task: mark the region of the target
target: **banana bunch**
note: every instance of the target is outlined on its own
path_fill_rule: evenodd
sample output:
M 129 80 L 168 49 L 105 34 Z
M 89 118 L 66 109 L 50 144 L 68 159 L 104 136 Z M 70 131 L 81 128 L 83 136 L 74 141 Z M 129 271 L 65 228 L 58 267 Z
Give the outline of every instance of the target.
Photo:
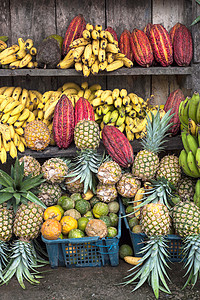
M 181 124 L 181 129 L 184 130 L 197 137 L 198 136 L 198 132 L 200 129 L 200 96 L 198 92 L 194 92 L 192 96 L 193 97 L 186 97 L 186 99 L 180 103 L 179 108 L 179 117 Z
M 198 178 L 200 177 L 200 132 L 199 132 L 197 137 L 185 131 L 181 131 L 181 136 L 184 148 L 181 152 L 179 158 L 179 163 L 183 170 L 185 174 L 191 177 Z
M 200 208 L 200 179 L 198 179 L 195 186 L 195 191 L 193 199 L 195 204 Z
M 129 68 L 133 67 L 133 62 L 127 58 L 124 54 L 121 53 L 119 48 L 118 43 L 110 32 L 103 30 L 101 25 L 94 26 L 88 23 L 83 33 L 83 37 L 75 40 L 70 44 L 70 50 L 64 58 L 57 66 L 57 68 L 62 69 L 66 69 L 74 66 L 77 72 L 82 72 L 85 77 L 87 77 L 91 74 L 95 75 L 104 70 L 108 72 L 116 70 L 124 66 Z
M 104 90 L 100 89 L 95 92 L 95 97 L 93 100 L 89 100 L 94 109 L 96 122 L 100 124 L 101 131 L 106 124 L 116 126 L 122 133 L 123 131 L 128 138 L 131 142 L 134 138 L 139 139 L 145 136 L 146 132 L 146 126 L 147 122 L 146 115 L 149 111 L 149 115 L 151 118 L 150 110 L 156 113 L 158 106 L 154 106 L 150 105 L 152 98 L 148 98 L 146 101 L 134 93 L 128 93 L 126 89 L 120 89 L 115 88 L 113 91 L 109 90 Z M 164 110 L 162 110 L 162 114 L 165 114 Z
M 10 47 L 4 49 L 0 54 L 0 64 L 3 68 L 7 68 L 14 69 L 27 67 L 28 68 L 35 68 L 37 67 L 37 63 L 34 59 L 34 58 L 37 53 L 37 49 L 34 47 L 32 39 L 28 39 L 24 41 L 22 38 L 18 38 L 18 44 L 15 44 Z M 1 41 L 0 43 L 0 48 L 1 46 Z

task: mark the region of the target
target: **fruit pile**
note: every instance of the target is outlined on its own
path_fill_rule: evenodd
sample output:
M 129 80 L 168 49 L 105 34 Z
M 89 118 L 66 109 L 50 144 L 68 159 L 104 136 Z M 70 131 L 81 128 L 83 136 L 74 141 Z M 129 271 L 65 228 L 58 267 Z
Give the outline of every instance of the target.
M 108 72 L 113 71 L 120 68 L 124 66 L 130 68 L 133 66 L 132 61 L 125 56 L 125 54 L 121 53 L 119 48 L 118 43 L 111 32 L 107 30 L 103 30 L 101 25 L 94 26 L 88 23 L 85 26 L 85 28 L 80 35 L 82 37 L 73 40 L 69 38 L 72 36 L 71 31 L 74 30 L 74 21 L 73 19 L 63 41 L 64 45 L 64 53 L 67 52 L 63 60 L 58 63 L 57 68 L 62 69 L 66 69 L 74 66 L 77 72 L 82 72 L 85 77 L 87 77 L 91 74 L 95 75 L 104 70 Z M 76 22 L 75 26 L 80 27 L 83 29 L 82 25 L 79 19 L 83 19 L 80 15 L 79 18 Z
M 37 63 L 34 58 L 37 54 L 37 50 L 34 46 L 33 41 L 32 39 L 28 39 L 24 41 L 22 38 L 18 38 L 18 44 L 15 44 L 10 47 L 7 48 L 7 44 L 4 50 L 0 53 L 0 65 L 5 68 L 15 69 L 27 67 L 28 68 L 36 68 L 38 64 Z

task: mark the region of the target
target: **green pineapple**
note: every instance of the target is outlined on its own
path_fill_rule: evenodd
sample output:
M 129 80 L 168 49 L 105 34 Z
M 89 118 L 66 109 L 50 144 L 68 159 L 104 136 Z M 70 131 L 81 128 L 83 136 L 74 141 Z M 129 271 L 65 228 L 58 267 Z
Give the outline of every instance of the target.
M 144 246 L 141 250 L 139 254 L 143 256 L 139 260 L 139 264 L 130 270 L 132 273 L 125 278 L 132 278 L 123 283 L 126 284 L 132 284 L 134 281 L 140 279 L 133 290 L 134 291 L 140 287 L 147 280 L 151 285 L 156 298 L 157 300 L 159 297 L 159 289 L 167 293 L 171 293 L 165 279 L 165 275 L 169 279 L 167 274 L 165 268 L 167 264 L 165 260 L 168 256 L 166 241 L 164 236 L 169 233 L 170 227 L 170 217 L 169 212 L 167 208 L 164 204 L 158 203 L 151 203 L 144 206 L 141 213 L 141 224 L 143 232 L 147 234 L 148 239 Z
M 138 190 L 141 186 L 141 184 L 140 180 L 134 177 L 133 174 L 129 173 L 124 173 L 121 177 L 119 181 L 117 183 L 117 190 L 120 195 L 124 197 L 131 198 L 133 198 L 137 192 Z
M 159 167 L 159 159 L 158 154 L 163 148 L 162 146 L 165 141 L 164 138 L 168 135 L 167 132 L 172 124 L 169 124 L 170 118 L 171 120 L 172 115 L 169 115 L 171 110 L 170 110 L 160 119 L 159 108 L 155 116 L 151 111 L 151 120 L 147 113 L 147 124 L 146 128 L 147 132 L 145 137 L 141 141 L 142 146 L 143 150 L 139 151 L 136 156 L 133 164 L 132 171 L 133 175 L 145 181 L 154 178 Z
M 38 197 L 47 207 L 50 206 L 57 204 L 58 199 L 59 199 L 62 194 L 62 190 L 59 185 L 60 184 L 54 184 L 46 182 L 44 183 L 42 183 L 39 187 L 39 191 Z
M 25 155 L 26 156 L 21 157 L 19 160 L 20 163 L 24 162 L 24 175 L 26 176 L 30 175 L 32 176 L 36 176 L 40 174 L 41 172 L 41 166 L 38 160 L 37 161 L 34 157 Z
M 194 180 L 189 177 L 185 176 L 183 178 L 182 177 L 178 183 L 178 188 L 177 186 L 179 196 L 180 196 L 183 201 L 193 199 L 195 190 L 195 187 Z
M 15 274 L 22 288 L 25 288 L 23 281 L 23 277 L 32 283 L 38 283 L 36 276 L 32 273 L 38 265 L 37 257 L 34 248 L 30 242 L 30 240 L 35 238 L 38 235 L 43 218 L 43 211 L 46 207 L 44 203 L 35 195 L 34 190 L 37 187 L 45 180 L 42 178 L 42 174 L 35 176 L 30 176 L 26 177 L 24 173 L 24 163 L 19 163 L 18 157 L 15 162 L 14 166 L 11 166 L 11 176 L 6 173 L 2 170 L 0 170 L 0 183 L 3 187 L 0 191 L 0 195 L 1 203 L 6 203 L 8 211 L 12 208 L 16 214 L 13 226 L 13 232 L 20 240 L 14 240 L 11 246 L 11 251 L 8 263 L 3 272 L 3 283 L 7 283 Z M 4 226 L 7 217 L 7 225 L 10 226 L 13 218 L 11 213 L 3 213 L 3 217 L 0 221 L 0 229 Z M 7 232 L 7 237 L 10 237 L 11 233 L 8 229 Z
M 176 233 L 183 237 L 183 246 L 182 250 L 184 255 L 185 262 L 183 267 L 187 270 L 185 275 L 188 275 L 188 278 L 184 286 L 184 289 L 189 283 L 193 287 L 196 283 L 200 274 L 200 258 L 199 260 L 200 254 L 200 210 L 193 202 L 187 201 L 180 201 L 173 209 L 172 215 L 174 227 L 175 227 Z
M 181 178 L 181 169 L 179 163 L 179 159 L 177 156 L 173 155 L 166 155 L 161 159 L 159 167 L 157 173 L 157 178 L 163 177 L 167 179 L 176 186 L 177 186 Z
M 50 158 L 44 162 L 42 166 L 41 171 L 43 173 L 43 177 L 49 182 L 54 183 L 59 183 L 63 182 L 68 172 L 68 167 L 66 162 L 60 158 Z
M 96 174 L 98 173 L 98 169 L 102 163 L 105 156 L 97 153 L 97 149 L 99 146 L 100 140 L 99 125 L 95 121 L 89 120 L 82 120 L 77 123 L 75 127 L 74 134 L 74 139 L 76 146 L 81 151 L 77 151 L 76 157 L 73 160 L 70 167 L 70 173 L 66 177 L 71 180 L 67 183 L 73 183 L 80 179 L 80 183 L 84 184 L 83 192 L 86 193 L 89 189 L 95 192 L 96 184 Z
M 65 179 L 64 184 L 67 189 L 71 194 L 76 193 L 81 193 L 83 192 L 84 184 L 84 183 L 80 181 L 82 180 L 80 178 L 77 180 L 74 181 L 72 180 L 76 178 L 74 177 L 70 178 L 70 177 Z M 70 176 L 70 171 L 69 174 Z

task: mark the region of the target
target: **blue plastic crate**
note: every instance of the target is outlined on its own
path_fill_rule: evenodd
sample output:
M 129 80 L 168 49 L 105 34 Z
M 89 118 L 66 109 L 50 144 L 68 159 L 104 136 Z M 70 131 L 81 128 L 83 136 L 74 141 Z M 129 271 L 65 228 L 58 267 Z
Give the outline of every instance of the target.
M 56 268 L 60 266 L 66 266 L 67 268 L 88 267 L 100 267 L 106 265 L 117 266 L 119 263 L 119 240 L 121 236 L 121 213 L 122 205 L 119 199 L 120 206 L 119 215 L 118 230 L 118 234 L 113 238 L 104 238 L 100 239 L 99 237 L 88 237 L 67 239 L 47 240 L 42 235 L 42 241 L 45 243 L 48 255 L 51 268 Z
M 182 261 L 183 257 L 182 250 L 181 251 L 182 245 L 182 238 L 178 236 L 173 234 L 170 234 L 166 236 L 166 239 L 168 247 L 167 249 L 169 253 L 170 257 L 169 256 L 169 261 L 174 262 L 178 262 Z M 145 245 L 145 241 L 149 238 L 143 233 L 133 233 L 130 228 L 126 217 L 124 205 L 122 205 L 122 214 L 125 224 L 125 225 L 129 232 L 133 248 L 134 252 L 134 254 L 136 257 L 140 257 L 141 255 L 139 253 L 144 246 Z

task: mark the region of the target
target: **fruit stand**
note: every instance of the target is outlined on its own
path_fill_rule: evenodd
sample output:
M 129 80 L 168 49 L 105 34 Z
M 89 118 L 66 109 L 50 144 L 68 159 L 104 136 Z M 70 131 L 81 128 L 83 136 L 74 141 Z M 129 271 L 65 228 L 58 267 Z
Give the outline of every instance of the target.
M 42 232 L 42 241 L 46 246 L 51 267 L 55 268 L 59 266 L 74 267 L 103 266 L 107 264 L 117 266 L 119 262 L 119 241 L 123 232 L 121 225 L 124 216 L 126 229 L 130 234 L 134 256 L 127 254 L 120 257 L 134 266 L 133 277 L 126 284 L 138 279 L 137 289 L 148 279 L 157 299 L 160 291 L 171 293 L 165 281 L 165 261 L 180 262 L 180 257 L 187 261 L 188 252 L 194 243 L 196 248 L 190 251 L 190 274 L 185 286 L 189 284 L 195 285 L 198 279 L 200 247 L 200 221 L 198 216 L 200 205 L 200 45 L 199 35 L 200 23 L 190 26 L 200 14 L 200 3 L 196 0 L 179 0 L 161 1 L 157 0 L 127 1 L 112 0 L 100 3 L 96 0 L 91 3 L 87 1 L 36 0 L 30 1 L 2 1 L 0 10 L 2 18 L 0 38 L 8 37 L 7 41 L 0 43 L 0 69 L 0 194 L 0 215 L 8 217 L 14 234 L 0 235 L 0 247 L 5 254 L 0 262 L 0 284 L 8 283 L 15 273 L 22 288 L 25 288 L 23 278 L 33 283 L 39 283 L 36 276 L 32 274 L 39 261 L 36 253 L 44 253 L 34 240 Z M 185 216 L 182 211 L 189 213 L 185 228 L 181 222 Z M 186 246 L 185 255 L 180 254 L 183 238 Z M 24 267 L 15 264 L 16 254 Z M 166 245 L 170 246 L 171 260 Z M 153 267 L 147 271 L 148 263 Z M 6 261 L 10 250 L 9 263 Z M 14 247 L 10 246 L 9 241 L 13 242 Z

